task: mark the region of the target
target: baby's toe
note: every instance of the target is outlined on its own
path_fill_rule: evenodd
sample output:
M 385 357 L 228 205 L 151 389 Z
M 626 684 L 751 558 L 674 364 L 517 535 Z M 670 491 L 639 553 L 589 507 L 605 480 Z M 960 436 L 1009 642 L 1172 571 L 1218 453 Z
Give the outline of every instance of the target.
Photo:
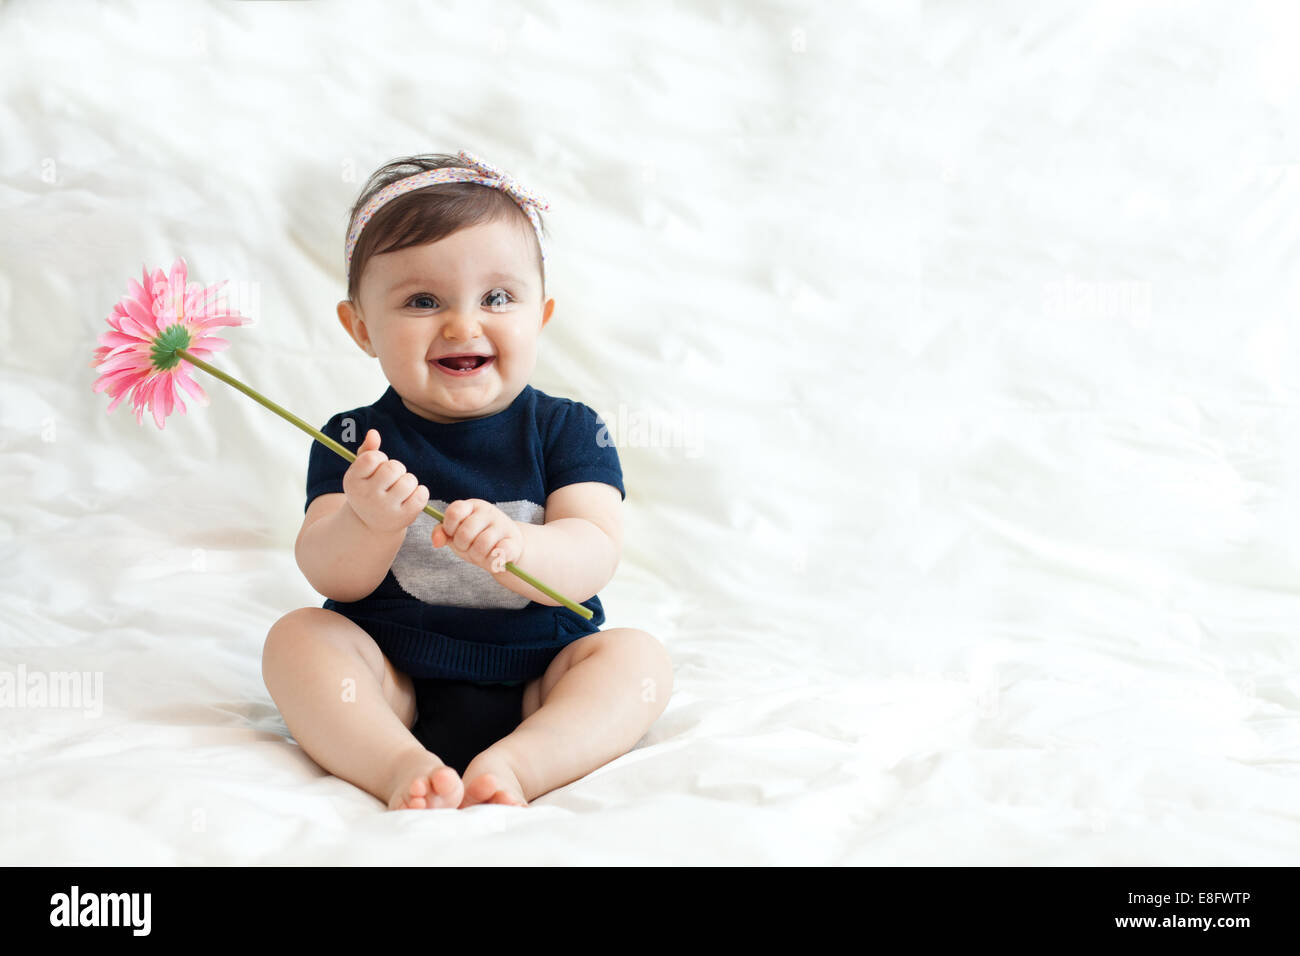
M 407 808 L 425 808 L 431 791 L 429 777 L 423 775 L 413 778 L 409 785 L 407 793 L 403 802 Z
M 495 774 L 485 773 L 472 780 L 465 789 L 463 807 L 481 803 L 489 803 L 515 805 L 524 805 L 523 801 L 517 796 L 501 785 Z
M 459 806 L 463 791 L 460 777 L 454 769 L 443 765 L 419 773 L 411 779 L 396 808 L 420 809 L 439 808 L 455 808 Z
M 516 806 L 526 806 L 526 801 L 522 800 L 522 796 L 508 789 L 501 788 L 497 790 L 490 800 L 491 803 Z
M 431 788 L 427 798 L 432 801 L 432 806 L 436 808 L 455 808 L 459 806 L 463 795 L 463 783 L 458 773 L 452 767 L 444 766 L 430 774 L 428 780 Z

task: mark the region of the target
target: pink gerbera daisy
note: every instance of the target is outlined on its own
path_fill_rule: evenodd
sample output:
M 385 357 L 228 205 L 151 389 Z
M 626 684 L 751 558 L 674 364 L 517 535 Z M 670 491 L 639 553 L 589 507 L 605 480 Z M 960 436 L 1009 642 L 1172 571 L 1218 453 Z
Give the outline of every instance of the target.
M 208 334 L 214 327 L 242 325 L 247 318 L 218 300 L 218 293 L 225 281 L 204 288 L 197 283 L 187 289 L 187 267 L 183 258 L 177 258 L 168 275 L 156 268 L 152 275 L 142 268 L 142 284 L 128 279 L 128 292 L 113 309 L 108 321 L 112 329 L 100 335 L 91 365 L 101 373 L 94 385 L 95 392 L 106 391 L 113 399 L 108 408 L 109 413 L 130 393 L 138 422 L 142 424 L 144 411 L 150 409 L 159 430 L 174 409 L 187 410 L 179 395 L 182 388 L 204 407 L 210 402 L 205 392 L 190 375 L 191 365 L 175 352 L 180 347 L 197 357 L 206 358 L 230 345 L 225 340 Z

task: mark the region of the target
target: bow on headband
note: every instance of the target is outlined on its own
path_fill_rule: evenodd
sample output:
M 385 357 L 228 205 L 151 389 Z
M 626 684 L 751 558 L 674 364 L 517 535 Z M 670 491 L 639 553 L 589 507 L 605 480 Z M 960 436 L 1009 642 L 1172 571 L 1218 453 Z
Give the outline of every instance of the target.
M 393 199 L 413 190 L 440 183 L 471 182 L 499 189 L 511 197 L 527 215 L 536 233 L 543 261 L 545 260 L 545 249 L 538 210 L 549 210 L 549 204 L 542 196 L 526 188 L 504 171 L 462 150 L 457 154 L 467 167 L 448 167 L 428 170 L 403 178 L 383 188 L 370 199 L 359 212 L 346 240 L 345 266 L 348 271 L 356 243 L 366 224 L 380 208 Z

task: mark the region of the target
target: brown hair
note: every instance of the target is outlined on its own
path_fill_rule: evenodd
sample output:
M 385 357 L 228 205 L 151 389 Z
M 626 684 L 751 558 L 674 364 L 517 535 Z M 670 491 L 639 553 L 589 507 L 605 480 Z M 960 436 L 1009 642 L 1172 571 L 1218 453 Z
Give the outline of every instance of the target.
M 358 300 L 360 278 L 371 256 L 440 240 L 462 228 L 482 223 L 514 218 L 522 223 L 533 243 L 542 284 L 542 298 L 545 299 L 545 270 L 536 234 L 528 217 L 515 201 L 501 190 L 475 183 L 439 183 L 413 190 L 383 205 L 366 224 L 354 247 L 348 273 L 348 298 L 355 304 Z M 445 154 L 420 154 L 388 162 L 372 174 L 350 212 L 347 233 L 351 232 L 358 212 L 375 193 L 394 182 L 426 170 L 466 165 L 459 158 Z

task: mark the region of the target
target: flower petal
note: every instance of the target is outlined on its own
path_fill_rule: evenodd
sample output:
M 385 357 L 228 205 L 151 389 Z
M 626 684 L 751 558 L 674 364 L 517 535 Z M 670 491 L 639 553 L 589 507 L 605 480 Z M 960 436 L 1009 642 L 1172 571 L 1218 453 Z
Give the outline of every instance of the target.
M 122 400 L 126 398 L 128 394 L 128 390 L 124 389 L 113 398 L 108 407 L 107 411 L 111 413 Z
M 151 409 L 158 428 L 163 429 L 166 416 L 163 408 L 169 389 L 165 376 L 160 376 L 151 395 Z
M 229 342 L 223 339 L 214 337 L 202 337 L 194 340 L 189 347 L 191 351 L 196 348 L 215 351 L 223 350 L 229 347 Z
M 132 338 L 131 343 L 112 347 L 101 346 L 102 353 L 97 349 L 98 358 L 96 364 L 100 364 L 111 359 L 116 359 L 128 354 L 137 353 L 147 353 L 147 346 L 142 348 L 140 340 Z
M 219 298 L 220 283 L 205 288 L 196 282 L 190 284 L 185 300 L 185 310 L 187 316 L 198 318 L 202 316 L 213 307 Z
M 205 323 L 210 323 L 219 317 L 236 318 L 244 318 L 240 313 L 238 308 L 234 307 L 220 286 L 213 286 L 208 289 L 203 301 L 199 304 L 201 310 L 200 315 Z M 225 285 L 224 281 L 219 285 Z
M 139 339 L 119 331 L 110 331 L 99 334 L 97 341 L 102 345 L 107 347 L 104 354 L 108 354 L 113 347 L 122 346 L 129 346 L 137 343 Z
M 152 378 L 137 385 L 132 394 L 132 400 L 138 424 L 143 424 L 143 413 L 148 406 L 156 380 Z
M 241 314 L 236 311 L 218 314 L 204 317 L 202 323 L 205 327 L 220 326 L 236 326 L 245 324 L 249 317 Z
M 174 373 L 168 373 L 163 378 L 162 384 L 159 386 L 162 402 L 162 408 L 164 417 L 170 416 L 174 411 L 176 396 L 176 392 L 174 378 Z
M 151 337 L 161 330 L 157 327 L 155 318 L 150 310 L 144 303 L 133 298 L 124 298 L 121 303 L 126 311 L 126 314 L 138 324 L 146 337 Z
M 148 366 L 150 362 L 150 344 L 136 339 L 131 344 L 115 347 L 104 357 L 102 365 L 112 367 L 122 367 L 135 361 L 142 367 Z
M 189 375 L 189 371 L 193 366 L 182 359 L 176 377 L 177 381 L 200 405 L 205 407 L 210 404 L 210 398 L 197 382 Z
M 108 374 L 123 370 L 131 370 L 146 374 L 152 367 L 148 356 L 133 350 L 125 350 L 116 354 L 108 356 L 101 361 L 97 367 L 101 374 Z
M 170 390 L 171 397 L 174 404 L 175 410 L 183 414 L 187 414 L 187 408 L 182 399 L 180 391 L 173 386 Z
M 131 316 L 123 316 L 120 320 L 122 332 L 136 336 L 138 340 L 151 341 L 161 329 L 152 317 L 145 321 L 139 320 Z
M 102 375 L 93 385 L 93 391 L 98 392 L 109 389 L 118 384 L 124 382 L 128 383 L 137 378 L 143 379 L 144 374 L 133 369 L 125 369 L 119 371 Z
M 179 311 L 184 306 L 187 278 L 187 266 L 183 258 L 178 257 L 172 265 L 167 281 L 168 302 L 174 311 Z

